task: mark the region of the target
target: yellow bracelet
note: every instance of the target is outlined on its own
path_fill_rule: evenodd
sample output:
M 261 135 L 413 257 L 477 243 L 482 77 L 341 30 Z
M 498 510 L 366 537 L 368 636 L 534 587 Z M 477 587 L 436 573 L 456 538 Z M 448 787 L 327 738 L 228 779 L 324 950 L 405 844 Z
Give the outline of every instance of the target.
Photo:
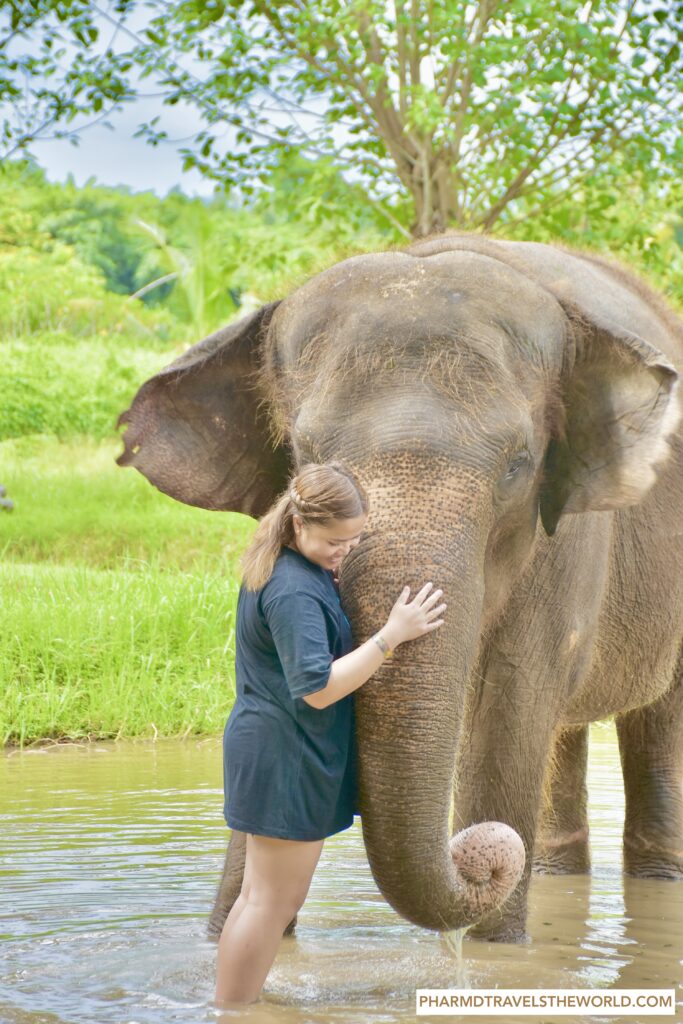
M 393 651 L 388 645 L 382 636 L 378 633 L 371 638 L 373 639 L 383 653 L 385 658 L 393 656 Z

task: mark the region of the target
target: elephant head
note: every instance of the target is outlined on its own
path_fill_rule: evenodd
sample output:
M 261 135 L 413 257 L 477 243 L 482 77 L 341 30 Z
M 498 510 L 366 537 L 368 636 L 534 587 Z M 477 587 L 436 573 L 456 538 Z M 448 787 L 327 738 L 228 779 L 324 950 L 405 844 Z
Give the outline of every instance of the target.
M 450 840 L 449 820 L 464 713 L 478 686 L 474 669 L 484 633 L 500 613 L 541 536 L 552 537 L 565 514 L 622 508 L 640 500 L 651 487 L 678 415 L 675 368 L 656 345 L 618 323 L 618 304 L 595 311 L 575 280 L 574 258 L 564 253 L 560 288 L 544 279 L 542 252 L 558 256 L 547 246 L 478 252 L 465 236 L 445 237 L 436 246 L 351 257 L 313 278 L 292 294 L 200 342 L 142 386 L 119 423 L 128 423 L 120 465 L 134 464 L 159 489 L 185 503 L 261 516 L 302 462 L 341 459 L 358 475 L 370 497 L 370 513 L 361 543 L 345 560 L 339 585 L 357 644 L 381 626 L 404 583 L 414 589 L 430 579 L 443 590 L 449 610 L 444 627 L 402 646 L 355 695 L 361 815 L 371 870 L 383 895 L 408 921 L 444 931 L 472 923 L 506 899 L 518 876 L 519 838 L 511 831 L 476 822 Z

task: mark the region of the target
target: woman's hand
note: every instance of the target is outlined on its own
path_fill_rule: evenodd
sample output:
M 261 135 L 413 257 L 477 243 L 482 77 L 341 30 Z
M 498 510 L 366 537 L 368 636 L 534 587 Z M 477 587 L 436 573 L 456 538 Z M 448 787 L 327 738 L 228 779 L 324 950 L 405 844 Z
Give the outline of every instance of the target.
M 391 611 L 385 627 L 380 631 L 391 647 L 415 638 L 438 628 L 445 620 L 439 617 L 448 605 L 444 602 L 435 607 L 437 601 L 443 592 L 440 588 L 430 593 L 433 584 L 428 581 L 409 603 L 410 588 L 405 586 Z

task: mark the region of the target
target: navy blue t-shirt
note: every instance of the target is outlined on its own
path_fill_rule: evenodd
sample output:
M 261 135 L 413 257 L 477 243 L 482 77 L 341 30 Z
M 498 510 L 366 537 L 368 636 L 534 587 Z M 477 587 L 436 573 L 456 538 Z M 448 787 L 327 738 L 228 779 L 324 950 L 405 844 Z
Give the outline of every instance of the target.
M 326 686 L 333 660 L 353 650 L 353 641 L 349 622 L 342 610 L 332 573 L 287 546 L 282 547 L 269 580 L 257 592 L 240 587 L 236 620 L 236 698 L 224 731 L 224 816 L 230 829 L 294 840 L 318 840 L 351 826 L 356 809 L 357 782 L 353 695 L 349 694 L 323 709 L 314 708 L 301 698 Z

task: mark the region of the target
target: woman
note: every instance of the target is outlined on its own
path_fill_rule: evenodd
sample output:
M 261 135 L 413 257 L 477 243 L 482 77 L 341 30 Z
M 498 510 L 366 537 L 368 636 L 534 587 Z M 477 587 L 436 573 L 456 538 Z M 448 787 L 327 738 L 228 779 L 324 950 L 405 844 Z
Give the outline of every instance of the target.
M 250 1003 L 257 1000 L 276 954 L 283 932 L 304 902 L 326 837 L 351 826 L 356 808 L 355 739 L 352 692 L 365 683 L 397 645 L 440 627 L 445 603 L 435 606 L 442 592 L 428 583 L 408 602 L 409 588 L 405 586 L 381 630 L 353 651 L 351 631 L 338 599 L 335 576 L 345 556 L 358 544 L 368 513 L 368 497 L 356 478 L 338 462 L 305 465 L 262 520 L 243 558 L 244 573 L 237 604 L 235 675 L 237 696 L 224 732 L 225 819 L 229 827 L 246 832 L 246 858 L 242 889 L 226 920 L 218 946 L 216 1004 Z

